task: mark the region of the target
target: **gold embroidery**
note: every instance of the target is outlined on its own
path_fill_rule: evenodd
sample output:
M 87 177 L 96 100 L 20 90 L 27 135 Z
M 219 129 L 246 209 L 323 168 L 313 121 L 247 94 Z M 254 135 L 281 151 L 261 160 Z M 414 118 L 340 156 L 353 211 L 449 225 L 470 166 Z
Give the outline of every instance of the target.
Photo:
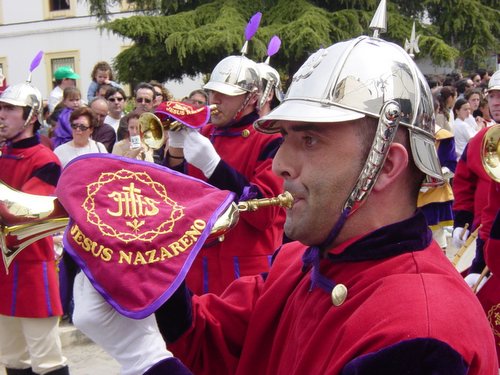
M 491 307 L 488 312 L 487 315 L 489 321 L 492 329 L 495 336 L 500 337 L 500 333 L 499 329 L 500 325 L 500 304 L 498 304 Z
M 107 211 L 111 216 L 120 217 L 122 216 L 136 218 L 146 216 L 154 216 L 158 214 L 159 210 L 157 206 L 159 202 L 141 194 L 142 190 L 135 187 L 135 185 L 132 181 L 129 186 L 122 187 L 122 191 L 115 191 L 107 195 L 117 203 L 117 211 L 111 211 L 109 208 Z
M 159 235 L 172 232 L 176 221 L 184 216 L 184 207 L 179 205 L 168 196 L 165 186 L 152 180 L 146 172 L 135 172 L 124 169 L 114 172 L 102 172 L 97 181 L 87 185 L 87 197 L 82 205 L 87 214 L 87 221 L 97 226 L 102 234 L 106 236 L 117 238 L 126 243 L 137 240 L 149 242 Z M 95 201 L 103 202 L 110 199 L 117 205 L 99 212 Z M 126 184 L 121 191 L 109 191 L 110 184 L 118 182 L 122 185 Z M 129 218 L 134 220 L 125 220 L 123 224 L 115 219 L 116 217 Z M 107 220 L 106 215 L 114 220 Z

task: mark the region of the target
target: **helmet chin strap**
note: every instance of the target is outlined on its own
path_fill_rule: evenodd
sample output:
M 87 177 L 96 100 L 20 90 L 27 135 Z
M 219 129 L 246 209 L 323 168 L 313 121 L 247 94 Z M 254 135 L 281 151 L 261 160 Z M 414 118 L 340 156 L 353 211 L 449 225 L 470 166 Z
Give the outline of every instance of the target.
M 385 102 L 381 109 L 376 133 L 367 158 L 358 178 L 356 183 L 344 205 L 340 216 L 325 241 L 317 247 L 322 250 L 328 248 L 337 237 L 349 216 L 355 212 L 365 201 L 378 178 L 388 153 L 389 147 L 393 141 L 399 124 L 401 111 L 400 106 L 395 100 L 390 100 Z
M 232 124 L 239 121 L 243 116 L 243 113 L 248 104 L 252 98 L 254 98 L 257 93 L 255 91 L 248 93 L 245 98 L 245 99 L 233 118 L 232 122 L 231 120 L 231 124 Z

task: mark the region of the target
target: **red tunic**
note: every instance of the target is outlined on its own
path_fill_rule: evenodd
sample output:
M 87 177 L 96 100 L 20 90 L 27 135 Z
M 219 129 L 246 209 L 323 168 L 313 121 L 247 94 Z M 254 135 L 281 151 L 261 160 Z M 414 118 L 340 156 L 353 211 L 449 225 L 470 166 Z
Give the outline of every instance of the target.
M 488 201 L 488 190 L 491 179 L 484 169 L 481 159 L 481 154 L 482 142 L 485 132 L 490 128 L 484 128 L 475 135 L 469 142 L 457 165 L 453 181 L 453 191 L 454 197 L 453 210 L 455 213 L 455 227 L 463 227 L 467 223 L 472 226 L 472 230 L 477 227 L 481 219 L 481 213 Z
M 500 362 L 500 321 L 498 317 L 500 313 L 500 183 L 492 181 L 489 193 L 489 202 L 483 213 L 481 220 L 483 225 L 480 230 L 480 236 L 485 240 L 484 255 L 486 264 L 493 275 L 488 280 L 482 289 L 481 288 L 477 295 L 484 309 L 494 334 L 497 345 L 497 355 Z
M 39 318 L 62 315 L 62 311 L 59 293 L 59 286 L 53 247 L 52 237 L 46 237 L 30 245 L 19 253 L 11 264 L 7 275 L 3 263 L 0 268 L 0 314 L 9 316 Z M 11 149 L 3 148 L 0 160 L 0 180 L 16 189 L 27 193 L 39 195 L 52 195 L 55 190 L 55 186 L 60 173 L 60 165 L 59 161 L 53 152 L 38 142 L 37 138 L 33 137 L 19 142 Z
M 270 266 L 272 253 L 281 245 L 283 237 L 283 225 L 285 218 L 285 209 L 273 207 L 266 207 L 255 212 L 241 213 L 238 224 L 231 230 L 226 233 L 222 242 L 216 241 L 207 244 L 199 253 L 187 277 L 187 282 L 191 290 L 197 294 L 201 294 L 209 292 L 219 294 L 235 279 L 241 276 L 267 272 Z M 255 198 L 274 197 L 283 192 L 283 181 L 272 172 L 272 159 L 279 143 L 279 135 L 268 135 L 257 132 L 252 126 L 256 116 L 251 115 L 245 117 L 240 123 L 221 130 L 210 125 L 203 128 L 203 134 L 211 139 L 217 152 L 222 159 L 208 182 L 214 186 L 235 192 L 240 198 L 245 195 L 245 188 L 257 194 Z M 200 171 L 188 165 L 188 175 L 207 180 Z
M 339 306 L 334 306 L 329 292 L 319 287 L 311 288 L 311 268 L 304 269 L 301 259 L 306 247 L 296 242 L 285 245 L 278 254 L 266 280 L 261 276 L 242 278 L 232 283 L 220 297 L 210 294 L 189 298 L 182 304 L 182 291 L 167 305 L 156 312 L 157 321 L 171 351 L 196 374 L 285 374 L 430 374 L 499 374 L 492 334 L 478 301 L 426 230 L 425 218 L 420 214 L 408 220 L 382 228 L 363 237 L 351 240 L 329 251 L 328 257 L 320 260 L 321 275 L 332 282 L 345 284 L 348 291 L 346 300 Z M 174 330 L 180 326 L 186 327 L 182 333 Z

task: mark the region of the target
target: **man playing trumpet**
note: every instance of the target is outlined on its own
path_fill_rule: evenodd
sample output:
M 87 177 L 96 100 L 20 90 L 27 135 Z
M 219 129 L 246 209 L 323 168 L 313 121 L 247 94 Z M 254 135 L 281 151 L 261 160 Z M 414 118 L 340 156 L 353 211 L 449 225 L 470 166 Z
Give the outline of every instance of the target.
M 179 170 L 184 170 L 191 176 L 206 180 L 214 186 L 235 192 L 240 200 L 275 196 L 282 192 L 282 179 L 273 174 L 271 169 L 272 159 L 281 139 L 278 134 L 269 137 L 259 133 L 251 126 L 258 117 L 257 104 L 259 99 L 260 81 L 257 64 L 244 56 L 229 56 L 221 61 L 213 70 L 210 80 L 204 87 L 209 93 L 209 104 L 217 106 L 217 110 L 211 113 L 211 123 L 199 132 L 193 130 L 169 131 L 169 148 L 165 162 L 166 166 Z M 237 227 L 225 235 L 223 241 L 212 241 L 203 248 L 194 263 L 187 277 L 187 282 L 193 292 L 199 294 L 210 292 L 220 294 L 231 281 L 240 276 L 266 272 L 269 268 L 273 251 L 279 247 L 282 241 L 284 213 L 282 209 L 276 207 L 249 214 L 242 214 L 241 220 Z
M 16 255 L 9 267 L 9 272 L 4 266 L 0 267 L 0 361 L 5 365 L 7 374 L 29 375 L 34 373 L 41 374 L 62 375 L 69 374 L 66 358 L 62 354 L 58 328 L 62 312 L 53 243 L 51 237 L 45 237 L 33 243 Z M 5 139 L 6 143 L 0 152 L 0 180 L 23 192 L 40 195 L 53 195 L 61 170 L 60 162 L 53 152 L 41 144 L 36 133 L 40 126 L 39 117 L 42 111 L 42 97 L 38 89 L 27 82 L 11 86 L 0 95 L 0 139 Z
M 285 180 L 284 187 L 294 195 L 294 206 L 287 210 L 285 234 L 296 241 L 283 246 L 276 255 L 270 273 L 236 279 L 219 298 L 213 295 L 191 296 L 184 284 L 156 313 L 157 322 L 170 350 L 196 374 L 318 374 L 498 374 L 493 337 L 479 303 L 432 237 L 423 214 L 416 210 L 417 195 L 425 175 L 442 180 L 434 143 L 434 123 L 432 97 L 424 78 L 413 61 L 400 47 L 377 38 L 359 37 L 315 52 L 298 70 L 282 104 L 254 124 L 262 132 L 283 134 L 284 140 L 273 161 L 273 171 Z M 452 320 L 458 308 L 462 319 Z

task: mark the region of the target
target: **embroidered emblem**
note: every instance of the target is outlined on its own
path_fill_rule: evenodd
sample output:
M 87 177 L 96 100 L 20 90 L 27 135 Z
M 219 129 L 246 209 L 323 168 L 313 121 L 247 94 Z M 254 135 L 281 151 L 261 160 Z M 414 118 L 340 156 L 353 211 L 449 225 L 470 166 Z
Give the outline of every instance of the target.
M 487 314 L 487 317 L 490 324 L 492 328 L 493 332 L 497 339 L 496 341 L 498 342 L 498 338 L 500 338 L 500 304 L 496 304 L 490 308 Z
M 136 240 L 149 242 L 159 235 L 172 232 L 176 221 L 184 216 L 184 208 L 168 197 L 167 191 L 164 185 L 156 182 L 145 172 L 134 172 L 124 169 L 114 172 L 102 172 L 96 182 L 88 184 L 86 188 L 87 196 L 82 205 L 87 215 L 87 222 L 96 225 L 104 236 L 116 237 L 126 243 Z

